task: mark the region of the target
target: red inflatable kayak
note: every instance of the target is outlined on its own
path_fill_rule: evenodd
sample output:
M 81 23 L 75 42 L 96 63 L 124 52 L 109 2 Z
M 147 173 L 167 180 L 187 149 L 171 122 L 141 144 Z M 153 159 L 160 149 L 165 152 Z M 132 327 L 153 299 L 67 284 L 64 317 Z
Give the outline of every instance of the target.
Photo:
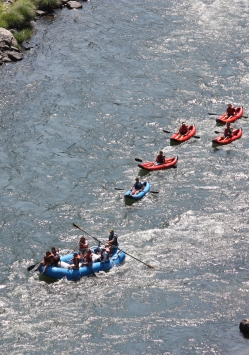
M 242 128 L 233 130 L 232 135 L 232 137 L 228 137 L 220 136 L 212 140 L 212 144 L 213 143 L 217 145 L 224 145 L 229 144 L 238 139 L 241 138 L 242 134 Z
M 139 167 L 145 170 L 151 171 L 156 170 L 167 169 L 172 167 L 177 163 L 178 159 L 178 157 L 172 157 L 174 158 L 170 158 L 166 159 L 166 163 L 162 164 L 154 164 L 154 162 L 146 162 L 138 165 L 138 167 Z
M 195 135 L 196 131 L 196 129 L 195 125 L 192 125 L 188 126 L 188 133 L 184 135 L 180 135 L 179 133 L 172 134 L 174 135 L 170 138 L 170 142 L 175 143 L 173 142 L 177 143 L 176 142 L 180 143 L 188 140 Z
M 227 124 L 225 123 L 230 122 L 230 123 L 234 122 L 238 119 L 241 118 L 244 112 L 244 108 L 242 107 L 238 107 L 236 108 L 235 109 L 235 114 L 232 116 L 228 118 L 226 118 L 226 113 L 225 113 L 218 118 L 216 120 L 217 123 Z

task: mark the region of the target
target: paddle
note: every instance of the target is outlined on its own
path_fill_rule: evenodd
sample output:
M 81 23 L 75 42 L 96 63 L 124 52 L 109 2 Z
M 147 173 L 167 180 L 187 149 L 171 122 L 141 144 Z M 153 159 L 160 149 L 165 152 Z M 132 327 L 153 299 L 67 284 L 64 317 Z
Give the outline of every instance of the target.
M 27 268 L 28 271 L 30 271 L 36 267 L 39 263 L 35 263 L 37 264 L 32 265 Z
M 166 130 L 163 129 L 163 132 L 168 133 L 175 133 L 173 132 Z M 194 136 L 196 135 L 192 136 L 195 138 L 200 139 L 200 136 Z
M 97 241 L 98 241 L 99 244 L 105 244 L 103 243 L 95 237 L 91 235 L 85 231 L 80 227 L 77 224 L 73 223 L 73 226 L 77 228 L 94 239 Z M 124 254 L 128 255 L 134 259 L 142 263 L 148 267 L 150 268 L 154 268 L 154 266 L 148 264 L 138 259 L 126 252 L 119 248 L 117 249 L 124 252 Z
M 219 114 L 213 113 L 208 113 L 209 115 L 213 115 L 220 116 Z M 248 118 L 248 116 L 242 116 L 240 117 L 247 118 Z
M 123 191 L 126 190 L 122 188 L 118 188 L 114 187 L 115 190 L 119 190 Z M 157 194 L 160 192 L 158 191 L 148 191 L 151 193 Z

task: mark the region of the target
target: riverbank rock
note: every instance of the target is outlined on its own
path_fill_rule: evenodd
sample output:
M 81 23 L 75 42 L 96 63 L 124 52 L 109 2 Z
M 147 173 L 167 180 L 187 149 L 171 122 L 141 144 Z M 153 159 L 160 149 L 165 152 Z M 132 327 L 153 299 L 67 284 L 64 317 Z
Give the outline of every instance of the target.
M 246 335 L 249 335 L 249 319 L 245 319 L 241 321 L 239 328 L 242 333 Z
M 75 1 L 71 0 L 73 1 L 68 1 L 66 4 L 66 6 L 70 9 L 77 9 L 82 8 L 82 4 L 77 1 Z
M 0 28 L 0 65 L 7 62 L 16 61 L 23 59 L 23 55 L 18 48 L 15 48 L 18 44 L 16 40 L 11 32 L 3 28 Z

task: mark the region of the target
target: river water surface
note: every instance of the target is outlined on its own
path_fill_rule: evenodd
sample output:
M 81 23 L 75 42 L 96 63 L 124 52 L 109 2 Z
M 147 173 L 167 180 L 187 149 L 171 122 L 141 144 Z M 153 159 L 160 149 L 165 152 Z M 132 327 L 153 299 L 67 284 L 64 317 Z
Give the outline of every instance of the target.
M 248 38 L 249 6 L 247 1 L 216 0 L 210 1 L 137 0 L 133 1 L 93 0 L 84 4 L 81 11 L 58 10 L 55 19 L 42 19 L 35 24 L 36 32 L 30 41 L 35 48 L 25 54 L 24 61 L 0 67 L 0 129 L 1 277 L 0 288 L 1 354 L 91 354 L 248 355 L 248 342 L 239 331 L 239 322 L 248 315 L 249 272 L 248 257 L 249 250 L 248 191 L 249 119 L 243 118 L 235 123 L 234 127 L 243 127 L 243 137 L 229 146 L 214 149 L 211 144 L 215 130 L 223 130 L 207 112 L 224 113 L 228 102 L 244 107 L 247 116 L 249 51 Z M 46 249 L 55 245 L 63 254 L 73 250 L 81 234 L 71 223 L 76 223 L 93 236 L 105 241 L 111 227 L 118 233 L 120 245 L 131 255 L 156 267 L 152 270 L 127 255 L 124 266 L 84 279 L 76 283 L 62 280 L 52 284 L 42 280 L 36 272 L 27 270 L 28 266 L 41 260 Z M 115 187 L 128 189 L 138 174 L 143 175 L 134 159 L 153 160 L 159 149 L 163 149 L 166 155 L 179 157 L 178 168 L 150 173 L 143 176 L 159 194 L 150 194 L 135 204 L 125 204 L 122 191 L 116 191 Z M 182 120 L 196 125 L 200 139 L 193 139 L 179 146 L 169 145 L 170 134 L 163 133 L 162 128 L 175 132 Z

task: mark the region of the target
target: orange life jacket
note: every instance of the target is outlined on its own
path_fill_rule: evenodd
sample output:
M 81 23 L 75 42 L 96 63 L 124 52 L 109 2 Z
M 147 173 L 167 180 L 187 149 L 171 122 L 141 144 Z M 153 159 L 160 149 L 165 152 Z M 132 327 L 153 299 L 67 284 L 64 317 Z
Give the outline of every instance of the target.
M 86 262 L 91 263 L 92 261 L 92 254 L 86 254 L 85 257 Z
M 79 249 L 88 249 L 88 244 L 84 243 L 81 241 L 79 241 Z

